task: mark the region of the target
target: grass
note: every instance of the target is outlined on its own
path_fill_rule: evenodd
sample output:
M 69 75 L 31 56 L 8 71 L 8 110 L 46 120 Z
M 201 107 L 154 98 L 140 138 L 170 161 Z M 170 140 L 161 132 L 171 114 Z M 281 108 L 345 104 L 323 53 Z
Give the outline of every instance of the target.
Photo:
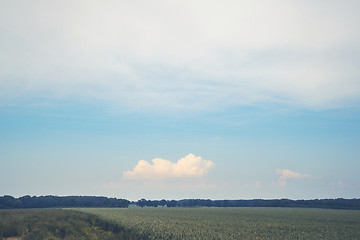
M 132 208 L 128 209 L 81 209 L 80 211 L 97 215 L 105 220 L 110 220 L 119 224 L 126 229 L 138 232 L 143 237 L 140 239 L 195 239 L 199 240 L 204 239 L 208 240 L 213 239 L 327 239 L 360 239 L 360 211 L 356 210 L 301 209 L 283 208 Z
M 121 239 L 139 239 L 139 237 L 136 233 L 126 230 L 117 224 L 112 223 L 99 218 L 94 215 L 71 210 L 51 209 L 43 209 L 41 210 L 30 209 L 26 210 L 0 210 L 0 239 L 4 239 L 41 240 L 51 240 L 63 239 L 67 240 L 98 239 L 110 240 Z

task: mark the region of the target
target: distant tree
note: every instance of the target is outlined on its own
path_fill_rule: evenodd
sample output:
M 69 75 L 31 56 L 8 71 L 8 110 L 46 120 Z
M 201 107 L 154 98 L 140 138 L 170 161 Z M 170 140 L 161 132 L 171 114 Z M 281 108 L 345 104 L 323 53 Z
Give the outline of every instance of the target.
M 166 201 L 167 200 L 163 199 L 161 200 L 159 205 L 163 207 L 166 206 Z
M 168 200 L 166 206 L 169 207 L 176 207 L 177 205 L 177 201 L 173 200 L 169 201 Z
M 141 207 L 145 207 L 147 204 L 147 203 L 146 199 L 142 199 L 138 201 L 137 204 L 137 205 Z

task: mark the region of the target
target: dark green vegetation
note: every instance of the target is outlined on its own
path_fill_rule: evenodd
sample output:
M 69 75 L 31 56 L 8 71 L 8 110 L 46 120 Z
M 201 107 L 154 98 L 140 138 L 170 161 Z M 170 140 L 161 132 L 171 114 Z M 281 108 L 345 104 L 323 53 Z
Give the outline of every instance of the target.
M 142 199 L 137 202 L 137 206 L 144 207 L 156 207 L 160 206 L 173 207 L 289 207 L 293 208 L 297 207 L 304 208 L 316 208 L 339 209 L 349 209 L 360 210 L 360 199 L 345 199 L 340 198 L 336 199 L 325 199 L 303 200 L 278 199 L 268 200 L 259 199 L 249 200 L 227 200 L 193 199 L 186 199 L 177 201 L 173 200 L 150 200 Z
M 317 208 L 340 209 L 347 209 L 360 210 L 360 199 L 345 199 L 340 198 L 336 199 L 325 199 L 303 200 L 278 199 L 268 200 L 259 199 L 249 200 L 221 200 L 199 199 L 167 200 L 150 200 L 142 199 L 134 203 L 131 203 L 141 207 L 156 207 L 160 206 L 173 207 L 286 207 Z M 128 208 L 130 201 L 123 199 L 88 196 L 68 196 L 64 197 L 52 196 L 43 196 L 37 197 L 25 196 L 18 198 L 16 198 L 6 195 L 0 198 L 0 209 L 33 208 L 55 208 L 78 207 L 121 207 Z
M 7 195 L 0 198 L 0 209 L 28 208 L 52 208 L 75 207 L 128 207 L 130 202 L 128 200 L 122 199 L 102 197 L 86 196 L 68 196 L 64 197 L 52 196 L 42 196 L 38 197 L 34 196 L 32 197 L 27 195 L 19 198 L 15 198 Z
M 198 240 L 225 239 L 229 240 L 234 239 L 264 239 L 283 240 L 302 239 L 306 240 L 311 239 L 338 240 L 355 239 L 360 239 L 360 210 L 341 210 L 294 208 L 159 208 L 98 209 L 78 209 L 87 213 L 96 214 L 104 219 L 113 221 L 128 229 L 135 231 L 145 237 L 140 239 L 175 239 Z
M 65 239 L 70 240 L 81 239 L 102 239 L 106 240 L 119 239 L 141 239 L 136 233 L 129 230 L 126 230 L 118 225 L 102 219 L 93 215 L 71 210 L 52 209 L 40 210 L 28 209 L 26 210 L 0 210 L 0 239 L 6 239 L 6 238 L 27 240 L 48 240 Z

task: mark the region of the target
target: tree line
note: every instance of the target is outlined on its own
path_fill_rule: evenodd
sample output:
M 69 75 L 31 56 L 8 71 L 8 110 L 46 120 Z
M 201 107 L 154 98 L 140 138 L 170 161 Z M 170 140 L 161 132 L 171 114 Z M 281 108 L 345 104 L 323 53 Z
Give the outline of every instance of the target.
M 126 208 L 130 205 L 130 201 L 123 199 L 112 198 L 91 196 L 66 196 L 62 197 L 58 196 L 38 196 L 40 197 L 26 195 L 26 196 L 15 198 L 12 196 L 7 195 L 0 197 L 0 209 L 25 208 L 51 208 L 74 207 L 121 207 Z
M 342 209 L 355 209 L 360 210 L 360 199 L 348 199 L 339 198 L 335 199 L 325 199 L 303 200 L 278 199 L 266 200 L 262 199 L 244 200 L 221 200 L 199 199 L 168 200 L 148 200 L 144 199 L 138 200 L 135 204 L 140 207 L 289 207 L 312 208 Z
M 221 200 L 199 199 L 167 200 L 149 200 L 143 199 L 136 201 L 130 203 L 130 200 L 113 198 L 90 196 L 66 196 L 62 197 L 58 196 L 38 196 L 40 197 L 26 195 L 22 197 L 17 198 L 7 195 L 0 197 L 0 209 L 27 208 L 52 208 L 75 207 L 118 207 L 127 208 L 130 204 L 139 206 L 140 207 L 289 207 L 312 208 L 345 209 L 355 209 L 360 210 L 360 199 L 345 199 L 341 198 L 333 199 L 294 200 L 288 199 L 275 199 L 267 200 L 263 199 L 243 200 Z

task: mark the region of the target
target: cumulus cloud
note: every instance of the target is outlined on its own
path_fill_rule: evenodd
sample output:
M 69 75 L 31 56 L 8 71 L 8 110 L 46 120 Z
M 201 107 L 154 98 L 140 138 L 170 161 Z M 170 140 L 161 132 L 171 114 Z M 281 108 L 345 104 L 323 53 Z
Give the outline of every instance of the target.
M 214 166 L 213 162 L 208 160 L 204 160 L 201 156 L 196 156 L 190 153 L 186 156 L 182 158 L 175 163 L 161 158 L 156 158 L 152 159 L 152 164 L 144 160 L 140 160 L 133 170 L 123 172 L 123 178 L 131 180 L 140 179 L 161 179 L 178 178 L 182 178 L 201 177 L 207 175 L 210 168 Z
M 279 185 L 284 186 L 286 185 L 288 180 L 293 179 L 302 179 L 311 178 L 312 176 L 308 174 L 303 174 L 286 169 L 278 169 L 277 168 L 276 173 L 280 175 L 280 177 L 278 181 Z

